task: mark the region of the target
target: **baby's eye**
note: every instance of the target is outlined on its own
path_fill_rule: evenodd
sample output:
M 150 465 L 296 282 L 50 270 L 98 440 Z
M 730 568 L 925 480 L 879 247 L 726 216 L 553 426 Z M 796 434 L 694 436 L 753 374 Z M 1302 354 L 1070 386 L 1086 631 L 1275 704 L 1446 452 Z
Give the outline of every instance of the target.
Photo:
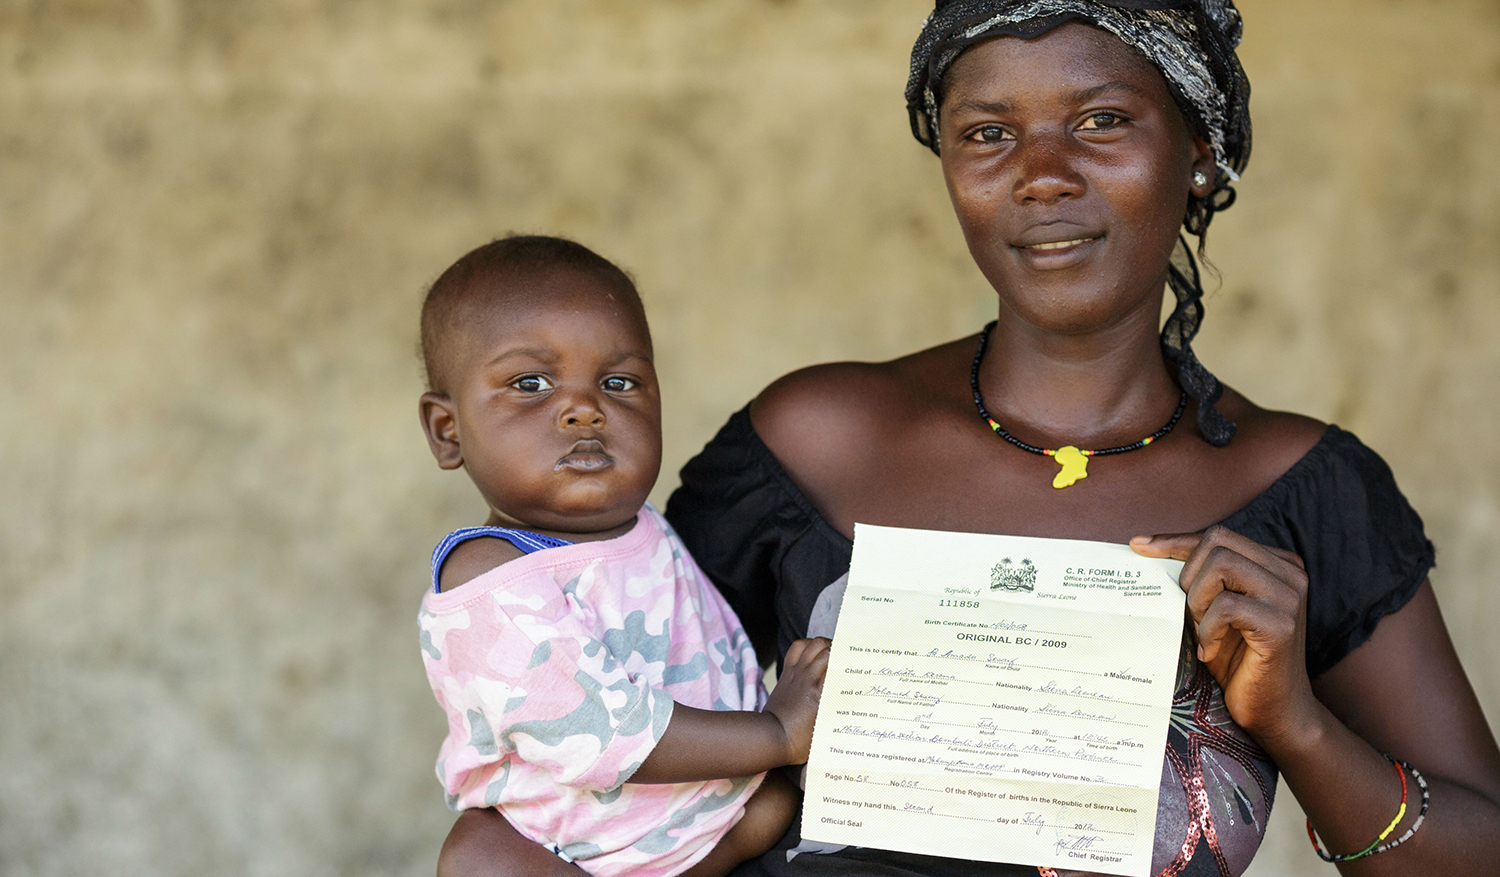
M 547 378 L 541 375 L 525 375 L 512 382 L 511 386 L 525 393 L 538 393 L 553 389 L 555 385 Z
M 1011 139 L 1003 127 L 996 125 L 984 125 L 974 130 L 969 134 L 967 139 L 978 142 L 991 143 Z
M 601 385 L 604 390 L 613 393 L 622 393 L 627 392 L 639 386 L 638 382 L 630 378 L 619 376 L 611 376 L 604 379 Z
M 1116 127 L 1126 120 L 1120 115 L 1108 112 L 1101 112 L 1090 115 L 1080 127 L 1085 130 L 1109 130 Z

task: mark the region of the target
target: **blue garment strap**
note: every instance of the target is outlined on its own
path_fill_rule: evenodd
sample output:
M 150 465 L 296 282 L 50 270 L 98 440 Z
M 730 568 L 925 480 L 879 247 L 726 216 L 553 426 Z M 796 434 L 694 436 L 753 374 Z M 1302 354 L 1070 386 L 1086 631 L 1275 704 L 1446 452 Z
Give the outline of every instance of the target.
M 526 555 L 545 549 L 568 546 L 575 543 L 521 529 L 485 526 L 458 529 L 446 537 L 434 549 L 432 557 L 432 573 L 434 592 L 439 592 L 439 573 L 443 563 L 451 552 L 461 543 L 478 537 L 493 537 L 505 539 Z

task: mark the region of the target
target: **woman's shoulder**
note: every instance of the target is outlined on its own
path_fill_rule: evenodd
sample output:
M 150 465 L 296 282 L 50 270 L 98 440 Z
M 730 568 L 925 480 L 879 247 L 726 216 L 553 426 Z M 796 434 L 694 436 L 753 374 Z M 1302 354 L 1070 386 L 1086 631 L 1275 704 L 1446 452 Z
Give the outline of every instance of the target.
M 1240 426 L 1230 448 L 1239 447 L 1238 454 L 1225 464 L 1232 466 L 1242 461 L 1259 468 L 1256 478 L 1263 484 L 1255 496 L 1224 521 L 1240 527 L 1303 530 L 1297 541 L 1308 543 L 1326 538 L 1340 551 L 1352 544 L 1372 539 L 1385 542 L 1388 549 L 1403 541 L 1410 544 L 1400 565 L 1419 562 L 1431 553 L 1420 519 L 1397 486 L 1393 472 L 1383 458 L 1351 432 L 1303 415 L 1260 409 L 1226 390 L 1223 412 Z M 1271 537 L 1257 531 L 1262 542 Z
M 973 405 L 968 396 L 967 369 L 972 361 L 972 336 L 886 362 L 839 362 L 812 366 L 790 373 L 767 387 L 750 405 L 750 422 L 761 441 L 800 485 L 808 486 L 864 477 L 869 461 L 887 458 L 883 452 L 915 435 L 923 444 L 935 438 L 955 410 L 967 415 Z M 1204 444 L 1191 464 L 1215 483 L 1238 486 L 1230 491 L 1246 501 L 1271 486 L 1321 444 L 1331 428 L 1314 417 L 1261 407 L 1227 385 L 1217 407 L 1238 429 L 1228 448 L 1216 449 Z
M 750 416 L 756 432 L 779 459 L 811 452 L 820 447 L 847 452 L 849 442 L 859 443 L 871 423 L 899 408 L 891 404 L 893 395 L 906 395 L 906 389 L 891 371 L 888 363 L 836 362 L 805 367 L 781 377 L 767 387 L 750 403 Z M 808 436 L 820 436 L 819 442 L 805 441 Z
M 819 481 L 838 480 L 840 475 L 856 477 L 869 460 L 883 457 L 878 452 L 911 429 L 920 429 L 936 411 L 963 400 L 967 385 L 965 370 L 972 355 L 973 338 L 966 338 L 884 362 L 839 362 L 816 365 L 794 371 L 771 384 L 750 404 L 750 415 L 754 429 L 769 450 L 800 483 L 799 473 L 817 472 Z
M 1325 439 L 1331 429 L 1327 423 L 1305 415 L 1260 407 L 1227 385 L 1217 409 L 1237 427 L 1231 445 L 1212 455 L 1218 465 L 1233 470 L 1239 477 L 1228 480 L 1243 483 L 1251 494 L 1257 494 L 1269 488 L 1306 459 Z
M 1416 592 L 1436 559 L 1420 517 L 1397 486 L 1393 473 L 1381 456 L 1348 431 L 1299 415 L 1260 409 L 1226 392 L 1225 414 L 1240 423 L 1240 433 L 1231 444 L 1275 458 L 1280 471 L 1256 497 L 1222 522 L 1226 527 L 1259 542 L 1299 553 L 1308 572 L 1308 669 L 1316 678 L 1369 638 L 1381 619 L 1401 608 Z

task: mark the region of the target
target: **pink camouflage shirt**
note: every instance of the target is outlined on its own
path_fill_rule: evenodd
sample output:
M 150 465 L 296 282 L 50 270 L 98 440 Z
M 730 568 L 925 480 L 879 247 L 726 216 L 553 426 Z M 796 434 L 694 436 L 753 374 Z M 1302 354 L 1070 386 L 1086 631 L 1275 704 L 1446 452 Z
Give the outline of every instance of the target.
M 760 670 L 741 624 L 659 513 L 647 504 L 628 533 L 614 539 L 549 548 L 506 563 L 450 591 L 425 595 L 419 615 L 421 649 L 433 693 L 447 714 L 449 733 L 440 750 L 436 769 L 453 810 L 496 806 L 519 831 L 596 875 L 676 875 L 701 860 L 737 821 L 763 776 L 678 784 L 632 784 L 627 780 L 651 752 L 668 725 L 674 702 L 710 710 L 755 710 L 765 703 Z

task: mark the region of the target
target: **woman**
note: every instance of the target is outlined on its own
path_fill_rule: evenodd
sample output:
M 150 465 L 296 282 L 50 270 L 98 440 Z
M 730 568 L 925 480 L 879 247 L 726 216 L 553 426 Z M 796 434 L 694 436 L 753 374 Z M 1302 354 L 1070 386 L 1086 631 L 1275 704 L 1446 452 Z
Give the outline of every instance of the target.
M 1164 765 L 1153 873 L 1228 876 L 1245 870 L 1264 830 L 1278 770 L 1311 819 L 1322 849 L 1346 875 L 1491 873 L 1500 852 L 1500 753 L 1458 663 L 1427 580 L 1433 550 L 1382 461 L 1350 434 L 1304 417 L 1261 409 L 1215 380 L 1192 355 L 1202 293 L 1181 228 L 1201 237 L 1249 156 L 1247 88 L 1235 56 L 1240 16 L 1228 0 L 952 0 L 940 3 L 915 46 L 908 101 L 917 138 L 937 152 L 971 254 L 1000 297 L 997 320 L 979 334 L 886 363 L 821 365 L 783 377 L 734 418 L 685 470 L 667 513 L 700 563 L 726 593 L 764 657 L 816 632 L 848 565 L 853 523 L 1127 542 L 1143 554 L 1181 559 L 1191 615 Z M 794 829 L 778 848 L 737 874 L 1025 874 L 1038 869 L 918 856 L 802 843 Z M 493 812 L 469 812 L 454 827 L 440 869 L 444 873 L 578 873 L 518 838 Z M 1170 285 L 1179 304 L 1159 336 L 1161 294 Z M 1075 479 L 1057 478 L 1064 459 Z

